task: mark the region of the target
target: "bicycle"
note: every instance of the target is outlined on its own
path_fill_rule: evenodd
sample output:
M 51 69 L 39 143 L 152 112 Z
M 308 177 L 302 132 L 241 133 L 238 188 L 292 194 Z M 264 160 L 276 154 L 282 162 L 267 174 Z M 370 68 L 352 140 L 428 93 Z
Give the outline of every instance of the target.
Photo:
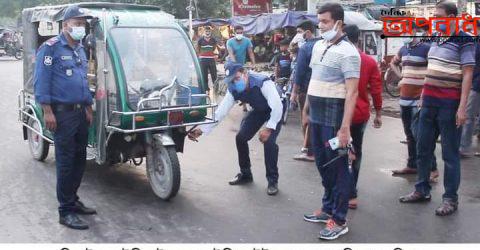
M 392 97 L 397 98 L 400 96 L 400 88 L 399 84 L 398 84 L 401 79 L 401 77 L 396 74 L 395 71 L 390 68 L 388 68 L 385 73 L 384 78 L 383 85 L 386 93 Z

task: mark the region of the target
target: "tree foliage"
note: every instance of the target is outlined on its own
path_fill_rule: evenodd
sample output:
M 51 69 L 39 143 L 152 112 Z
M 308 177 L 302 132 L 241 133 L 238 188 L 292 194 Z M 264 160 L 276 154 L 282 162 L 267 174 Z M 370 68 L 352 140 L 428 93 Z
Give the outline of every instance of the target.
M 82 1 L 70 0 L 14 0 L 16 1 L 8 0 L 0 0 L 0 17 L 14 18 L 18 18 L 21 14 L 22 9 L 36 6 L 49 5 L 54 5 L 79 2 L 105 2 L 128 3 L 153 5 L 158 6 L 163 10 L 174 15 L 178 18 L 188 18 L 188 12 L 185 8 L 190 4 L 190 0 L 107 0 L 109 1 L 101 0 L 96 0 L 90 1 L 86 0 Z M 221 17 L 226 17 L 230 16 L 230 0 L 192 0 L 193 4 L 196 8 L 194 12 L 194 18 Z

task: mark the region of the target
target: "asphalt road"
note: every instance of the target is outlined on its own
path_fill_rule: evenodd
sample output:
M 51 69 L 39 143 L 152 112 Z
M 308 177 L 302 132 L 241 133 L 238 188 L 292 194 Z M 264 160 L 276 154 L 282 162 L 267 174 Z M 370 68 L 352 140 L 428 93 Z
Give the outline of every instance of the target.
M 24 243 L 53 242 L 84 243 L 88 242 L 103 243 L 137 242 L 150 243 L 318 243 L 317 234 L 323 225 L 304 222 L 301 215 L 320 206 L 322 191 L 319 174 L 313 164 L 295 161 L 291 158 L 300 149 L 301 137 L 298 114 L 293 114 L 289 122 L 283 129 L 278 141 L 280 148 L 280 193 L 274 197 L 267 196 L 262 146 L 255 137 L 250 146 L 255 181 L 249 186 L 231 187 L 226 182 L 238 172 L 234 137 L 242 112 L 237 108 L 211 135 L 201 138 L 199 143 L 187 142 L 185 154 L 180 154 L 182 170 L 182 183 L 178 196 L 168 203 L 160 200 L 151 192 L 145 173 L 145 166 L 135 167 L 128 164 L 104 168 L 89 163 L 79 195 L 86 204 L 96 207 L 99 213 L 95 216 L 83 217 L 92 225 L 89 231 L 76 231 L 68 229 L 58 224 L 57 205 L 55 193 L 55 164 L 52 150 L 45 162 L 35 162 L 30 155 L 27 144 L 22 138 L 21 128 L 17 120 L 17 94 L 22 85 L 22 62 L 0 59 L 0 76 L 2 88 L 0 92 L 0 110 L 2 115 L 0 129 L 0 243 Z M 412 191 L 415 178 L 391 177 L 390 170 L 404 166 L 407 152 L 406 146 L 398 142 L 403 139 L 400 119 L 384 117 L 384 128 L 377 130 L 369 126 L 366 132 L 364 158 L 359 184 L 359 208 L 348 215 L 350 232 L 336 242 L 381 243 L 409 242 L 414 243 L 431 242 L 480 243 L 480 157 L 462 161 L 462 182 L 460 192 L 461 205 L 456 215 L 445 218 L 434 216 L 434 210 L 440 202 L 443 191 L 442 179 L 433 188 L 433 200 L 426 204 L 407 205 L 398 203 L 398 197 Z

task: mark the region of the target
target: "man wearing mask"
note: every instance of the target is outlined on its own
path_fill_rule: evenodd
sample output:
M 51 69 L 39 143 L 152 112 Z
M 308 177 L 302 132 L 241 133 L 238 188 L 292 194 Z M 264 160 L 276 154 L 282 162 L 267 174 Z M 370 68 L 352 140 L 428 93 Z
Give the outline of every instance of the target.
M 206 91 L 209 92 L 210 90 L 208 83 L 208 74 L 210 74 L 212 80 L 212 84 L 216 82 L 217 76 L 217 71 L 215 59 L 216 59 L 216 55 L 214 52 L 218 46 L 216 39 L 212 37 L 212 28 L 206 25 L 204 35 L 197 41 L 196 51 L 200 61 L 200 65 L 203 79 L 206 85 Z
M 279 94 L 274 83 L 267 76 L 247 71 L 241 64 L 235 63 L 228 63 L 226 66 L 226 75 L 225 82 L 228 86 L 228 90 L 224 98 L 215 113 L 218 123 L 200 126 L 200 128 L 194 130 L 188 135 L 190 139 L 195 140 L 204 133 L 208 134 L 217 125 L 222 121 L 237 101 L 249 104 L 253 109 L 246 115 L 241 124 L 240 129 L 236 136 L 236 144 L 238 152 L 238 157 L 240 169 L 240 173 L 236 175 L 234 179 L 229 182 L 230 185 L 241 185 L 249 183 L 253 181 L 251 170 L 251 166 L 248 143 L 260 129 L 259 135 L 259 139 L 264 145 L 264 152 L 267 182 L 268 180 L 267 195 L 274 195 L 278 193 L 278 157 L 279 149 L 276 140 L 280 132 L 283 107 Z M 265 128 L 261 129 L 265 122 Z
M 310 67 L 310 63 L 312 55 L 312 51 L 315 44 L 319 39 L 315 38 L 315 34 L 316 26 L 310 21 L 305 21 L 297 27 L 303 30 L 303 37 L 305 40 L 305 44 L 300 48 L 297 56 L 295 74 L 293 84 L 293 88 L 291 96 L 291 103 L 299 103 L 300 110 L 303 110 L 305 105 L 308 87 L 310 81 L 312 69 Z M 295 155 L 293 159 L 297 160 L 313 162 L 314 158 L 310 143 L 310 132 L 308 123 L 304 124 L 302 122 L 303 144 L 299 154 Z
M 255 57 L 253 51 L 253 45 L 250 39 L 243 35 L 244 30 L 242 26 L 235 26 L 234 30 L 235 32 L 235 36 L 227 41 L 228 61 L 238 63 L 242 65 L 246 64 L 246 57 L 248 52 L 251 63 L 255 66 Z
M 290 43 L 290 47 L 294 46 L 296 43 L 299 48 L 303 46 L 305 44 L 305 40 L 304 35 L 305 31 L 300 25 L 298 26 L 297 27 L 296 32 L 297 32 Z
M 442 157 L 445 164 L 444 171 L 444 183 L 445 191 L 442 204 L 434 211 L 437 216 L 445 216 L 453 214 L 458 208 L 458 190 L 460 183 L 460 155 L 459 151 L 462 127 L 466 120 L 467 99 L 472 85 L 472 80 L 475 63 L 475 47 L 472 37 L 461 31 L 456 35 L 456 21 L 450 21 L 445 24 L 436 25 L 443 33 L 432 44 L 428 56 L 428 66 L 422 96 L 422 107 L 419 114 L 418 128 L 417 156 L 418 180 L 415 186 L 415 191 L 400 198 L 400 202 L 407 203 L 431 201 L 429 178 L 433 151 L 435 145 L 436 133 L 434 127 L 439 129 L 442 141 Z M 459 14 L 456 6 L 453 2 L 443 1 L 437 4 L 435 10 L 435 17 L 455 17 Z M 448 27 L 450 31 L 447 35 Z
M 86 165 L 86 151 L 88 135 L 88 127 L 92 122 L 92 107 L 93 101 L 87 84 L 87 61 L 85 52 L 81 42 L 85 34 L 86 19 L 90 17 L 86 10 L 74 5 L 66 9 L 63 19 L 63 30 L 61 34 L 48 40 L 40 46 L 36 58 L 34 78 L 35 100 L 43 106 L 45 127 L 54 133 L 54 138 L 57 180 L 57 197 L 60 204 L 59 209 L 59 223 L 73 229 L 88 229 L 88 225 L 78 217 L 78 214 L 96 214 L 95 210 L 84 206 L 77 194 Z
M 404 40 L 405 45 L 401 47 L 398 53 L 391 61 L 390 66 L 392 70 L 396 70 L 398 65 L 402 65 L 402 72 L 395 72 L 403 77 L 399 82 L 400 88 L 400 98 L 399 103 L 401 110 L 401 117 L 407 141 L 408 149 L 408 158 L 406 167 L 397 170 L 393 170 L 392 174 L 396 176 L 400 175 L 417 174 L 417 158 L 416 147 L 417 141 L 412 129 L 413 120 L 419 110 L 420 99 L 423 88 L 428 62 L 428 53 L 430 49 L 430 44 L 421 41 L 421 37 L 425 35 L 424 31 L 414 24 L 412 27 L 415 37 L 409 37 Z M 431 180 L 435 180 L 439 174 L 437 168 L 436 159 L 433 153 Z
M 350 129 L 358 94 L 358 86 L 360 75 L 360 56 L 358 51 L 352 43 L 348 40 L 343 32 L 344 18 L 344 11 L 341 5 L 336 3 L 324 3 L 318 10 L 319 27 L 323 40 L 316 43 L 313 49 L 310 65 L 312 73 L 307 94 L 307 101 L 304 108 L 303 123 L 308 123 L 311 131 L 312 149 L 314 153 L 316 165 L 321 176 L 324 189 L 322 208 L 304 216 L 305 221 L 326 223 L 326 227 L 319 233 L 319 239 L 332 240 L 348 232 L 346 218 L 351 191 L 351 185 L 352 177 L 349 170 L 348 148 L 351 140 Z M 328 143 L 336 137 L 336 143 Z M 305 113 L 309 108 L 309 114 Z

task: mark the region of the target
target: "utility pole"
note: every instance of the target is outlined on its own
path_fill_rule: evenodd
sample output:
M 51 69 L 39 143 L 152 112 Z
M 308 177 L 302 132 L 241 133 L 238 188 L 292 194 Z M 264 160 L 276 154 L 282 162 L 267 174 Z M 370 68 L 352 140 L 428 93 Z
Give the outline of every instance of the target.
M 190 0 L 189 7 L 188 5 L 186 9 L 189 13 L 189 31 L 190 39 L 193 39 L 194 34 L 193 27 L 193 12 L 195 9 L 195 8 L 192 3 L 192 0 Z

